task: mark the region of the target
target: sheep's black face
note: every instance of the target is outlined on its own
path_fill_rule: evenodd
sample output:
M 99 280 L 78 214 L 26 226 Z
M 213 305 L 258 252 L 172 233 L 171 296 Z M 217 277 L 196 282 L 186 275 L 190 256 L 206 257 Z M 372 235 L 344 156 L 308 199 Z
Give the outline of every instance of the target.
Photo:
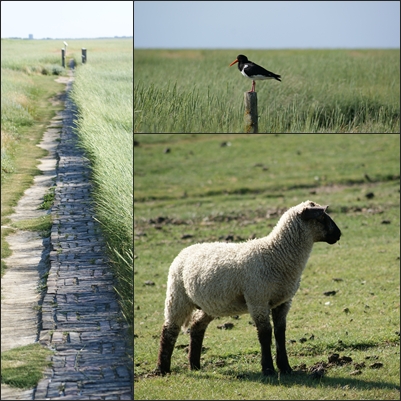
M 317 206 L 316 208 L 314 203 L 313 207 L 309 207 L 303 210 L 301 217 L 303 220 L 308 221 L 314 226 L 313 232 L 314 234 L 315 242 L 326 242 L 330 244 L 334 244 L 340 239 L 341 235 L 341 231 L 335 223 L 331 218 L 326 212 L 328 206 Z

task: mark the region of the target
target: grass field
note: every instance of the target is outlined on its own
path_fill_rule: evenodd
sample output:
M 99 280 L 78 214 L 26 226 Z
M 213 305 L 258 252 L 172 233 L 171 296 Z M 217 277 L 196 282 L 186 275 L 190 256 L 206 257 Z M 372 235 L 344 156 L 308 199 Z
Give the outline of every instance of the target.
M 229 64 L 241 53 L 245 53 L 249 59 L 282 76 L 282 81 L 259 81 L 256 86 L 258 98 L 259 132 L 274 133 L 326 132 L 369 133 L 400 133 L 400 50 L 274 50 L 268 51 L 210 50 L 134 50 L 134 106 L 135 110 L 134 133 L 225 133 L 244 132 L 244 116 L 243 93 L 250 90 L 252 81 L 242 76 L 235 65 L 229 69 Z
M 338 135 L 134 135 L 138 145 L 134 149 L 134 198 L 135 256 L 134 341 L 135 399 L 399 399 L 399 312 L 400 172 L 399 135 Z M 164 377 L 154 376 L 162 324 L 168 268 L 180 250 L 194 243 L 217 241 L 244 241 L 251 237 L 262 237 L 270 232 L 285 209 L 308 199 L 331 206 L 328 211 L 343 233 L 340 243 L 332 246 L 324 243 L 316 243 L 288 316 L 287 333 L 289 360 L 297 374 L 267 378 L 261 375 L 260 348 L 255 329 L 248 314 L 236 319 L 230 316 L 213 321 L 206 332 L 200 372 L 189 372 L 186 350 L 189 342 L 189 334 L 180 334 L 172 358 L 172 373 Z M 352 358 L 351 362 L 329 368 L 323 378 L 314 380 L 306 370 L 322 361 L 327 362 L 332 352 Z M 225 322 L 234 323 L 232 330 L 218 330 L 217 326 Z M 335 296 L 324 296 L 325 291 L 336 291 Z

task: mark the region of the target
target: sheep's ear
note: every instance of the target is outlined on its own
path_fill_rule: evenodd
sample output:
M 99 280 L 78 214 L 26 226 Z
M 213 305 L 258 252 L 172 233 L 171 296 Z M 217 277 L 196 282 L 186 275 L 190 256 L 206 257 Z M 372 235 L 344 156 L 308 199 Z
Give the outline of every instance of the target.
M 323 206 L 325 207 L 310 207 L 303 210 L 301 214 L 301 219 L 303 220 L 307 220 L 316 219 L 322 216 L 325 212 L 328 206 Z

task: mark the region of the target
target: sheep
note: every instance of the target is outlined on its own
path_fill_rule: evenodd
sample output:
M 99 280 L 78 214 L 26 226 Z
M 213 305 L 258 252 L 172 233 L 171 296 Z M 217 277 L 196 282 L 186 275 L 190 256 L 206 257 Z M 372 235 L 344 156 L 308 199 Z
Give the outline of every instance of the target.
M 165 307 L 165 320 L 162 330 L 156 372 L 163 375 L 170 372 L 171 358 L 176 340 L 182 326 L 186 327 L 191 320 L 190 331 L 189 362 L 191 370 L 200 370 L 200 359 L 203 340 L 206 328 L 214 318 L 249 313 L 255 323 L 261 348 L 261 362 L 263 375 L 270 376 L 275 374 L 271 352 L 272 326 L 270 322 L 270 311 L 273 319 L 276 348 L 276 364 L 281 373 L 291 373 L 292 369 L 289 364 L 286 349 L 285 333 L 286 329 L 286 317 L 290 308 L 292 299 L 299 287 L 301 276 L 315 242 L 335 243 L 340 239 L 341 231 L 327 213 L 327 206 L 322 206 L 309 200 L 291 208 L 284 213 L 271 233 L 266 237 L 241 243 L 223 243 L 219 242 L 195 244 L 182 250 L 174 260 L 169 269 Z

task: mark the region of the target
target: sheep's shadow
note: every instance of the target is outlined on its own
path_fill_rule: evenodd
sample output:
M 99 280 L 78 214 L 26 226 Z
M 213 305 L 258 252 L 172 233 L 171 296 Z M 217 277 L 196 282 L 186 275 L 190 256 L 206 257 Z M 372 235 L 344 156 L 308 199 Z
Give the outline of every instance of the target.
M 318 379 L 313 378 L 309 373 L 300 370 L 292 372 L 291 374 L 270 376 L 265 376 L 260 372 L 248 371 L 244 371 L 234 376 L 232 372 L 221 372 L 232 380 L 245 381 L 263 383 L 267 385 L 291 387 L 295 385 L 302 385 L 310 387 L 327 386 L 325 387 L 339 388 L 343 387 L 344 389 L 351 388 L 362 390 L 367 390 L 376 388 L 394 390 L 399 390 L 399 385 L 398 387 L 393 383 L 382 381 L 374 381 L 357 378 L 353 378 L 335 377 L 326 375 Z M 213 378 L 214 376 L 207 373 L 201 375 L 205 378 Z
M 312 388 L 321 387 L 330 387 L 334 389 L 342 388 L 345 390 L 349 389 L 360 390 L 364 390 L 385 389 L 389 390 L 400 391 L 400 387 L 393 383 L 382 381 L 375 381 L 353 378 L 335 377 L 325 376 L 319 379 L 312 378 L 311 375 L 303 371 L 295 371 L 289 375 L 279 375 L 268 377 L 260 373 L 241 371 L 243 372 L 234 376 L 232 372 L 222 372 L 227 378 L 227 380 L 242 382 L 246 381 L 264 384 L 268 386 L 292 387 L 296 385 L 301 386 L 307 386 Z M 216 375 L 213 373 L 205 372 L 201 371 L 189 371 L 189 375 L 193 378 L 199 378 L 211 380 L 216 380 Z M 172 374 L 182 374 L 186 370 L 183 366 L 172 369 Z M 153 372 L 144 376 L 149 378 L 156 377 L 160 375 Z

